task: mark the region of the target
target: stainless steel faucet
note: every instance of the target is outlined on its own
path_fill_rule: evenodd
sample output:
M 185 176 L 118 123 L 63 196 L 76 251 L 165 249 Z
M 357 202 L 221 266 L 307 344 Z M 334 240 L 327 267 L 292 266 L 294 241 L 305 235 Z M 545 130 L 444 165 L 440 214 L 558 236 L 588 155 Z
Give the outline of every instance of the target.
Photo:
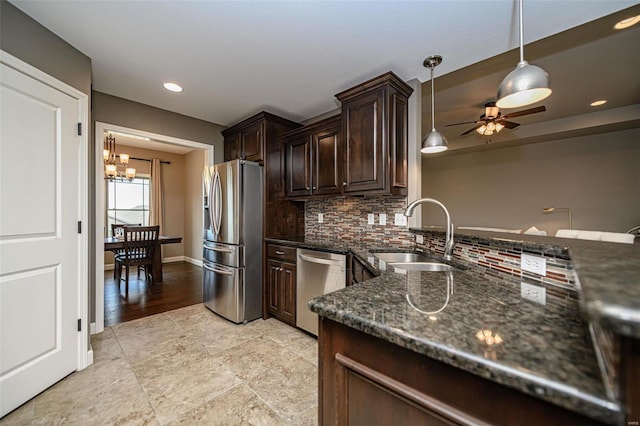
M 454 243 L 454 236 L 453 225 L 451 221 L 450 215 L 446 207 L 440 202 L 434 199 L 430 198 L 421 198 L 410 203 L 405 210 L 404 215 L 408 217 L 412 216 L 415 209 L 419 204 L 428 203 L 437 205 L 444 211 L 446 219 L 446 235 L 444 252 L 444 256 L 446 260 L 451 260 L 453 251 Z

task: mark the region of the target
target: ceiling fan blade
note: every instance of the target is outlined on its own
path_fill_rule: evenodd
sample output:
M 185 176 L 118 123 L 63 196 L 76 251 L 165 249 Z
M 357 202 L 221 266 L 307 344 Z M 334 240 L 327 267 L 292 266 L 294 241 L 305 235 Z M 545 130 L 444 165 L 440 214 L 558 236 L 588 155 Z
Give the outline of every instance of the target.
M 533 108 L 525 110 L 509 113 L 501 116 L 501 118 L 505 119 L 508 118 L 512 118 L 527 115 L 546 111 L 546 107 L 545 106 L 541 106 L 539 107 Z
M 482 124 L 478 124 L 478 125 L 461 134 L 460 136 L 463 136 L 468 134 L 474 131 L 482 126 Z
M 500 121 L 500 124 L 503 124 L 506 128 L 511 129 L 512 129 L 517 127 L 521 125 L 518 123 L 507 121 Z
M 444 127 L 459 125 L 466 124 L 470 124 L 479 123 L 479 121 L 466 121 L 468 122 L 463 122 L 455 123 L 444 125 Z

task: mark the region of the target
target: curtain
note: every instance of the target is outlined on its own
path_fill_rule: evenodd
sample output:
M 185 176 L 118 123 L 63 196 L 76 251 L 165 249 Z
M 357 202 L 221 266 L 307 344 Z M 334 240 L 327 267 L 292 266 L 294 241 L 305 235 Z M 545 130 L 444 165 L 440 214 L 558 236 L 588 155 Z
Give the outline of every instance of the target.
M 161 173 L 161 166 L 160 159 L 154 158 L 151 161 L 151 174 L 150 195 L 149 218 L 149 226 L 160 225 L 160 235 L 162 235 L 163 229 L 163 219 L 162 196 Z

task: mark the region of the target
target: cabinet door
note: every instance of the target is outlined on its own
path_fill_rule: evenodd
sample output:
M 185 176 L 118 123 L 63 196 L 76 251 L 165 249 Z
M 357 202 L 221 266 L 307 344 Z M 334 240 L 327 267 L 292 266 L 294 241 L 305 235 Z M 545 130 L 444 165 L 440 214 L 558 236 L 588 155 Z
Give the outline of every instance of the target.
M 340 194 L 342 191 L 341 165 L 342 157 L 340 153 L 341 146 L 340 141 L 340 125 L 335 127 L 312 134 L 313 146 L 312 154 L 313 158 L 313 171 L 312 188 L 313 194 L 319 195 L 332 194 Z
M 281 269 L 282 265 L 280 261 L 268 260 L 267 263 L 267 304 L 269 313 L 277 316 L 280 314 L 281 280 Z
M 263 122 L 259 122 L 240 131 L 241 137 L 241 144 L 243 152 L 242 158 L 246 160 L 258 162 L 263 161 L 263 141 L 264 129 Z
M 386 158 L 385 139 L 383 133 L 384 126 L 383 103 L 383 90 L 379 90 L 365 96 L 359 97 L 343 105 L 343 123 L 345 150 L 345 179 L 344 193 L 350 193 L 385 189 Z
M 224 161 L 229 161 L 234 160 L 240 158 L 241 154 L 240 149 L 240 140 L 238 134 L 234 134 L 224 138 Z
M 296 319 L 296 264 L 282 263 L 281 268 L 281 284 L 280 315 L 283 321 L 287 322 L 292 325 L 295 325 Z
M 310 159 L 311 155 L 311 144 L 309 135 L 306 133 L 295 137 L 288 141 L 286 147 L 287 195 L 290 197 L 303 196 L 307 196 L 311 195 L 311 163 Z

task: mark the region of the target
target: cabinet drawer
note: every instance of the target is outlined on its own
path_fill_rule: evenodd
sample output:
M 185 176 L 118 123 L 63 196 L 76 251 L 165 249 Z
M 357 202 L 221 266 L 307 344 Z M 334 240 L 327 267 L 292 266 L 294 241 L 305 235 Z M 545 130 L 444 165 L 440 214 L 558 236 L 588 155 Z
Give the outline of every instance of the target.
M 295 263 L 296 261 L 296 248 L 294 247 L 283 246 L 277 245 L 271 245 L 270 243 L 267 247 L 267 257 L 272 258 L 286 260 Z

